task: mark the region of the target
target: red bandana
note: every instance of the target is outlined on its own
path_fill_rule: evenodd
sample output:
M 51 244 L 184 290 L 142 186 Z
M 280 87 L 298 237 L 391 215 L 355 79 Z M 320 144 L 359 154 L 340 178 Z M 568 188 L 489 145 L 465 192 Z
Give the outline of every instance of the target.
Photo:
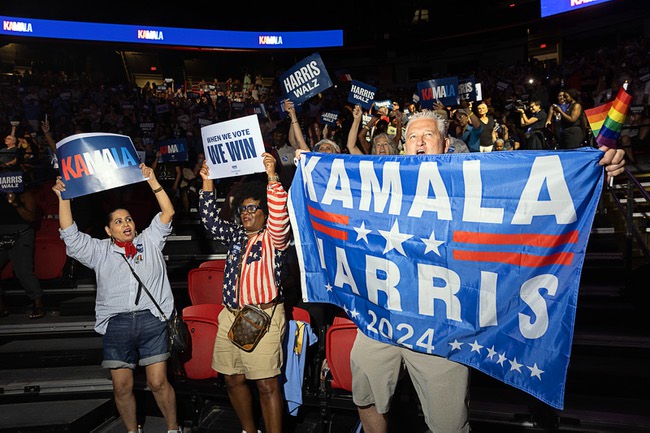
M 135 256 L 137 252 L 136 248 L 133 243 L 134 242 L 128 241 L 122 242 L 115 240 L 114 241 L 115 245 L 116 245 L 125 249 L 125 255 L 129 258 L 131 258 Z

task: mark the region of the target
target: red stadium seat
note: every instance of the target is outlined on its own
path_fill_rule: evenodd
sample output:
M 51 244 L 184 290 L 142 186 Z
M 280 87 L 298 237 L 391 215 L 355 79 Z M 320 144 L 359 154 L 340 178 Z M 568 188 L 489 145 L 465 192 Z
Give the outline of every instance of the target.
M 216 378 L 219 374 L 211 368 L 211 364 L 215 340 L 218 327 L 218 316 L 224 306 L 220 304 L 202 304 L 200 305 L 192 305 L 184 308 L 182 312 L 183 319 L 188 326 L 189 334 L 189 350 L 182 355 L 183 363 L 183 367 L 186 377 L 190 379 L 203 379 Z
M 328 329 L 326 333 L 326 357 L 332 377 L 331 386 L 334 389 L 342 389 L 352 392 L 352 375 L 350 365 L 350 353 L 357 334 L 357 326 L 349 318 L 336 316 L 332 324 Z
M 285 313 L 288 320 L 292 320 L 301 321 L 306 323 L 311 324 L 311 318 L 308 311 L 302 308 L 294 306 L 285 306 Z
M 225 270 L 226 259 L 216 259 L 214 260 L 210 260 L 203 262 L 199 265 L 199 268 L 210 268 L 217 269 L 223 271 Z
M 192 305 L 207 304 L 222 304 L 222 298 L 224 271 L 218 269 L 206 267 L 203 268 L 199 267 L 190 270 L 188 274 L 188 289 L 190 300 Z
M 13 267 L 11 261 L 9 261 L 5 267 L 3 269 L 1 274 L 0 279 L 11 279 L 14 277 L 13 272 Z
M 35 232 L 35 238 L 37 243 L 43 239 L 60 240 L 60 231 L 59 233 L 60 224 L 59 220 L 54 218 L 42 218 L 39 222 Z
M 34 262 L 34 271 L 38 280 L 48 280 L 62 277 L 64 268 L 67 260 L 66 249 L 65 245 L 62 240 L 48 239 L 40 239 L 35 243 Z

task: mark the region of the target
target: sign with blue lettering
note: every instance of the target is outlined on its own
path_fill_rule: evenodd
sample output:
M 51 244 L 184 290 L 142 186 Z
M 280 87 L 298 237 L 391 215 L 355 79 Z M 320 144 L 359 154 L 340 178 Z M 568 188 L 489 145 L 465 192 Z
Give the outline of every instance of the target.
M 579 283 L 587 242 L 603 183 L 603 168 L 597 164 L 603 153 L 590 147 L 573 151 L 513 152 L 505 159 L 497 153 L 478 153 L 411 156 L 338 155 L 307 153 L 302 156 L 290 190 L 289 209 L 300 266 L 304 301 L 332 303 L 343 308 L 364 334 L 378 341 L 445 358 L 470 366 L 530 394 L 554 407 L 562 410 L 567 370 L 570 358 Z M 510 173 L 507 189 L 501 181 L 504 172 Z
M 285 72 L 280 78 L 280 84 L 286 97 L 293 101 L 296 106 L 308 100 L 312 97 L 324 91 L 333 85 L 322 60 L 319 54 L 315 53 L 301 61 Z
M 20 193 L 24 191 L 24 180 L 22 171 L 0 171 L 0 192 L 7 193 Z
M 184 138 L 179 138 L 177 139 L 171 139 L 158 142 L 158 151 L 160 154 L 158 160 L 159 163 L 176 162 L 183 162 L 188 161 L 188 157 L 187 140 Z
M 349 92 L 347 101 L 360 106 L 366 110 L 370 110 L 373 104 L 377 89 L 376 87 L 364 83 L 357 80 L 352 80 L 351 85 L 350 94 Z
M 471 101 L 477 101 L 476 87 L 475 78 L 472 76 L 459 81 L 458 89 L 460 100 Z
M 263 172 L 265 171 L 262 154 L 265 150 L 257 114 L 246 116 L 206 126 L 201 128 L 203 150 L 210 173 L 210 179 L 217 179 Z
M 449 77 L 447 78 L 442 78 L 434 79 L 418 83 L 417 87 L 420 98 L 420 104 L 421 108 L 432 109 L 434 103 L 438 101 L 447 106 L 453 106 L 461 104 L 458 89 L 458 77 Z
M 56 144 L 56 153 L 59 163 L 59 171 L 66 188 L 62 193 L 63 199 L 69 199 L 143 181 L 145 180 L 139 167 L 140 161 L 130 137 L 118 134 L 102 133 L 83 133 L 73 135 L 65 138 Z

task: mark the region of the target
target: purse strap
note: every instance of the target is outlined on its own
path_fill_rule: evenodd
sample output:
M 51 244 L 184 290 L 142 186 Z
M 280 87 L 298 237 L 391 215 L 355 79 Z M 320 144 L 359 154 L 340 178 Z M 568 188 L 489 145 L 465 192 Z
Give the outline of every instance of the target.
M 139 298 L 140 288 L 144 289 L 145 293 L 148 295 L 163 317 L 165 321 L 168 321 L 168 318 L 145 285 L 144 284 L 136 273 L 126 257 L 124 253 L 119 253 L 123 258 L 129 267 L 133 275 L 139 284 L 138 293 L 136 297 L 136 306 Z

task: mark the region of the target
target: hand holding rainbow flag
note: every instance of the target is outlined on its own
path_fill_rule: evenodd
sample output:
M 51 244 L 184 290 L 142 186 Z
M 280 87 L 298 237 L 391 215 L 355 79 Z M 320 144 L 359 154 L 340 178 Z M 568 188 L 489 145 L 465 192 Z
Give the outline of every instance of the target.
M 626 90 L 627 84 L 626 82 L 619 90 L 615 100 L 591 109 L 585 110 L 585 114 L 597 143 L 599 147 L 606 146 L 609 148 L 616 148 L 617 141 L 620 135 L 621 129 L 625 121 L 632 97 Z

